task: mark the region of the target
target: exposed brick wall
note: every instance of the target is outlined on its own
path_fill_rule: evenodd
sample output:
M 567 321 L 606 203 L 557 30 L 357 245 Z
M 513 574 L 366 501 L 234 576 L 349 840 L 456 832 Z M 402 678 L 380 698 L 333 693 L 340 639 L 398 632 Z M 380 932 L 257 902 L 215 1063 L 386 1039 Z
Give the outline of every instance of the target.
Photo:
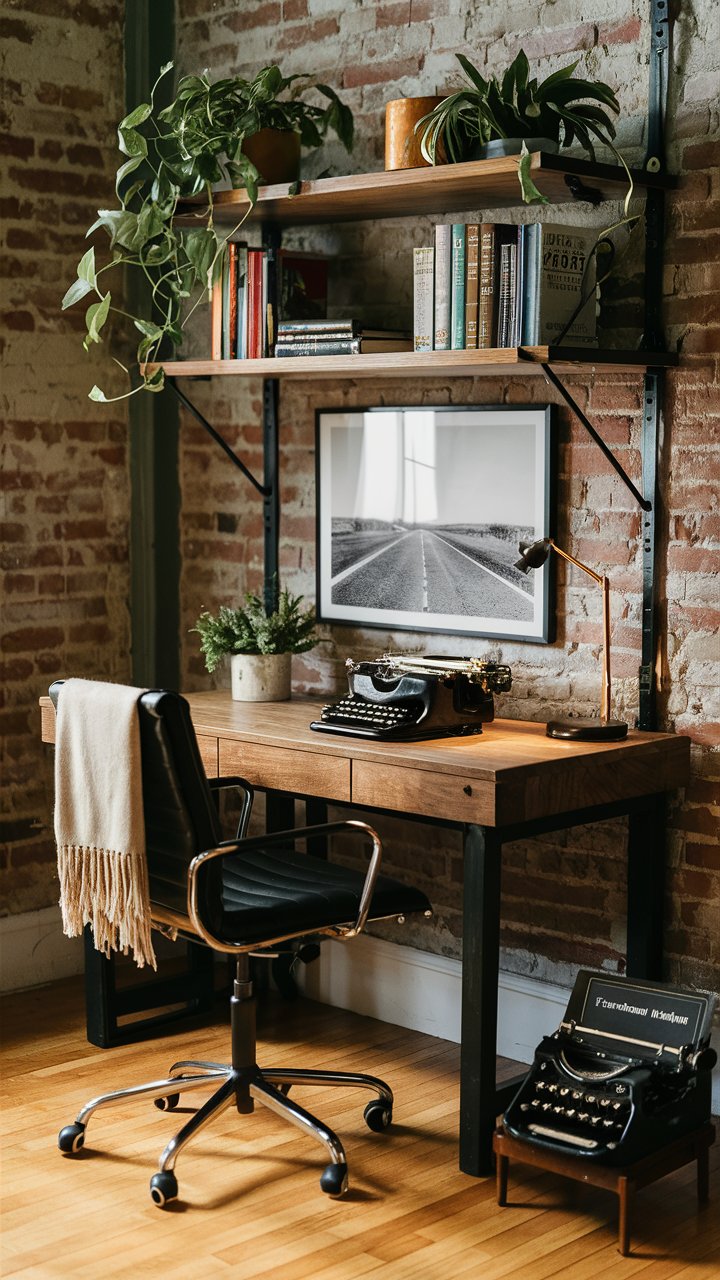
M 122 112 L 121 5 L 118 0 L 74 0 L 62 7 L 39 0 L 8 0 L 2 20 L 6 82 L 0 141 L 4 164 L 3 388 L 7 426 L 4 450 L 4 744 L 5 902 L 11 911 L 46 905 L 57 898 L 51 865 L 49 763 L 38 743 L 37 697 L 56 674 L 129 678 L 127 438 L 123 407 L 93 406 L 85 395 L 99 375 L 80 347 L 81 315 L 58 311 L 97 206 L 112 200 L 116 123 Z M 718 604 L 713 575 L 720 530 L 716 483 L 718 418 L 717 208 L 717 8 L 702 0 L 678 21 L 670 89 L 670 166 L 684 177 L 668 205 L 664 312 L 670 340 L 681 344 L 683 367 L 668 378 L 662 475 L 660 576 L 666 626 L 659 666 L 661 726 L 687 734 L 693 741 L 693 784 L 671 807 L 666 938 L 669 976 L 718 989 L 718 901 L 720 882 L 717 651 Z M 623 111 L 618 138 L 628 159 L 642 156 L 649 39 L 645 0 L 612 0 L 598 21 L 570 0 L 477 7 L 462 0 L 257 0 L 177 0 L 180 69 L 251 73 L 274 57 L 286 72 L 308 71 L 339 87 L 356 114 L 358 142 L 351 158 L 334 142 L 308 163 L 307 172 L 381 169 L 384 103 L 395 96 L 441 91 L 457 82 L 455 50 L 465 50 L 482 69 L 502 66 L 522 44 L 543 75 L 581 54 L 584 69 L 617 87 Z M 507 850 L 503 937 L 505 966 L 565 981 L 580 962 L 618 966 L 622 959 L 625 827 L 619 822 L 516 844 Z M 200 609 L 233 600 L 262 582 L 262 524 L 258 498 L 193 422 L 182 421 L 183 672 L 188 688 L 208 684 L 190 628 Z M 633 501 L 565 409 L 560 411 L 558 539 L 611 576 L 615 709 L 631 721 L 636 713 L 640 647 L 641 523 Z M 491 379 L 368 383 L 289 383 L 282 389 L 282 576 L 291 589 L 314 595 L 314 416 L 317 408 L 371 403 L 541 403 L 554 397 L 540 382 Z M 498 701 L 501 714 L 543 720 L 570 705 L 582 712 L 595 706 L 600 638 L 598 594 L 582 577 L 558 567 L 558 637 L 554 646 L 452 641 L 449 648 L 504 658 L 514 666 L 514 693 Z M 376 324 L 410 316 L 410 248 L 428 239 L 430 219 L 296 232 L 293 243 L 330 250 L 340 262 L 330 296 L 337 315 L 365 299 L 364 318 Z M 387 822 L 387 868 L 424 881 L 437 907 L 436 922 L 404 933 L 412 944 L 458 955 L 462 881 L 458 840 L 442 831 Z M 573 392 L 633 477 L 639 479 L 640 380 L 601 374 L 573 383 Z M 255 470 L 261 469 L 261 386 L 238 380 L 194 387 L 193 394 Z M 319 648 L 294 664 L 297 690 L 326 691 L 339 686 L 345 654 L 370 654 L 393 639 L 380 632 L 328 627 Z M 631 281 L 615 291 L 606 317 L 623 328 L 637 325 L 637 286 Z M 398 646 L 428 639 L 399 633 Z M 551 215 L 578 221 L 576 209 Z
M 122 32 L 123 4 L 118 0 L 71 0 L 63 6 L 41 0 L 7 0 L 1 21 L 4 87 L 0 131 L 3 176 L 0 209 L 3 224 L 2 287 L 2 334 L 4 439 L 2 449 L 2 560 L 4 599 L 0 653 L 2 676 L 2 853 L 0 863 L 3 909 L 12 913 L 51 905 L 59 898 L 52 840 L 52 759 L 40 743 L 37 700 L 54 678 L 72 675 L 102 676 L 121 680 L 129 677 L 127 425 L 123 406 L 101 407 L 87 400 L 88 387 L 102 376 L 81 347 L 83 309 L 61 315 L 60 302 L 85 248 L 84 235 L 99 206 L 111 202 L 114 186 L 115 128 L 123 107 Z
M 708 266 L 718 247 L 717 156 L 717 12 L 711 0 L 703 0 L 677 24 L 670 90 L 669 163 L 684 179 L 669 203 L 665 285 L 668 338 L 681 344 L 684 368 L 668 377 L 662 474 L 660 582 L 666 631 L 662 641 L 660 723 L 693 739 L 693 783 L 671 806 L 666 939 L 669 977 L 720 989 L 720 884 L 717 650 L 718 601 L 712 573 L 720 536 L 717 500 L 718 368 L 717 266 Z M 598 20 L 573 1 L 472 6 L 464 0 L 361 0 L 178 1 L 178 60 L 183 73 L 209 67 L 213 75 L 249 74 L 275 59 L 286 73 L 311 71 L 341 89 L 355 113 L 358 139 L 352 158 L 333 143 L 307 163 L 308 177 L 332 164 L 335 173 L 382 169 L 384 103 L 394 97 L 445 91 L 457 83 L 456 49 L 467 53 L 482 71 L 500 68 L 522 45 L 542 76 L 580 55 L 581 69 L 615 86 L 623 109 L 617 137 L 629 161 L 643 157 L 649 30 L 645 0 L 612 0 Z M 503 961 L 508 968 L 567 982 L 580 963 L 622 967 L 626 826 L 621 820 L 521 843 L 506 849 Z M 611 577 L 615 711 L 632 722 L 637 712 L 637 676 L 641 650 L 642 528 L 637 506 L 578 423 L 561 409 L 557 540 Z M 492 379 L 378 383 L 287 383 L 281 392 L 281 574 L 291 588 L 314 597 L 314 414 L 318 408 L 369 404 L 545 402 L 556 398 L 542 382 Z M 262 516 L 257 498 L 191 421 L 183 420 L 183 615 L 189 629 L 201 607 L 215 607 L 261 585 Z M 596 707 L 601 637 L 599 594 L 583 575 L 558 567 L 558 635 L 553 646 L 442 639 L 443 648 L 501 657 L 513 665 L 514 692 L 498 700 L 500 714 L 543 720 L 569 706 L 588 713 Z M 294 233 L 293 244 L 329 249 L 340 261 L 330 292 L 334 315 L 362 306 L 366 321 L 385 323 L 410 316 L 410 248 L 427 240 L 430 220 L 420 218 Z M 411 944 L 458 955 L 461 924 L 461 852 L 456 836 L 395 821 L 385 823 L 387 869 L 412 876 L 426 887 L 438 911 L 433 926 L 415 925 L 403 935 Z M 573 393 L 635 481 L 640 482 L 641 378 L 598 374 L 572 383 Z M 261 471 L 260 383 L 222 382 L 193 388 L 196 399 L 256 471 Z M 294 664 L 296 689 L 323 692 L 339 686 L 345 655 L 370 655 L 392 640 L 382 632 L 327 627 L 320 647 Z M 605 319 L 631 332 L 638 324 L 637 286 L 618 284 Z M 182 665 L 191 688 L 208 684 L 194 637 L 186 635 Z M 397 634 L 397 647 L 429 642 L 428 637 Z M 549 213 L 559 221 L 581 220 L 576 208 Z M 632 245 L 625 263 L 638 260 Z

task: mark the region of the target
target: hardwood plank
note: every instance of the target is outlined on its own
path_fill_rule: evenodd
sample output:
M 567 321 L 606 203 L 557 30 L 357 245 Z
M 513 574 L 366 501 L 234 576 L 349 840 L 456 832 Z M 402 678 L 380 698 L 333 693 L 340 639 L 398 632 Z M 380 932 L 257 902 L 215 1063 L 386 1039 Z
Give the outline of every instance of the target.
M 711 1275 L 720 1149 L 711 1148 L 711 1205 L 698 1211 L 692 1169 L 681 1169 L 638 1194 L 635 1256 L 621 1260 L 617 1254 L 615 1197 L 512 1163 L 509 1208 L 497 1208 L 494 1179 L 472 1180 L 456 1171 L 458 1046 L 327 1007 L 268 999 L 259 1010 L 260 1060 L 372 1070 L 386 1076 L 397 1093 L 396 1123 L 386 1135 L 370 1134 L 362 1121 L 362 1103 L 355 1090 L 298 1090 L 298 1098 L 334 1126 L 345 1141 L 351 1168 L 351 1194 L 345 1202 L 328 1202 L 316 1184 L 324 1161 L 321 1149 L 264 1109 L 246 1118 L 229 1111 L 182 1154 L 177 1166 L 183 1204 L 163 1214 L 151 1205 L 146 1187 L 162 1147 L 191 1108 L 174 1117 L 147 1104 L 130 1103 L 93 1118 L 84 1156 L 66 1160 L 55 1149 L 55 1134 L 86 1099 L 105 1089 L 161 1075 L 171 1061 L 184 1056 L 225 1059 L 230 1035 L 223 1009 L 190 1031 L 104 1052 L 84 1042 L 82 981 L 76 979 L 2 1000 L 4 1112 L 2 1275 L 8 1280 L 156 1277 L 165 1273 L 187 1280 L 200 1274 L 244 1280 L 277 1275 L 286 1280 L 353 1280 L 354 1275 L 394 1280 L 456 1276 L 593 1279 L 601 1275 L 659 1280 L 688 1280 Z
M 233 224 L 245 218 L 297 225 L 417 215 L 418 208 L 426 214 L 514 206 L 518 204 L 518 156 L 512 156 L 434 167 L 358 174 L 299 182 L 293 196 L 288 196 L 288 183 L 260 188 L 256 205 L 252 210 L 245 190 L 218 191 L 214 195 L 214 218 L 217 223 Z M 620 199 L 627 188 L 626 172 L 619 166 L 589 162 L 577 157 L 533 152 L 530 163 L 534 182 L 546 197 L 553 202 L 571 203 L 572 199 L 566 176 L 578 177 L 607 199 Z M 677 184 L 671 175 L 632 170 L 635 186 L 665 188 Z M 204 221 L 206 210 L 202 196 L 186 201 L 180 210 L 191 223 Z
M 344 378 L 357 379 L 384 377 L 439 377 L 452 374 L 476 377 L 512 372 L 526 376 L 543 376 L 543 364 L 551 364 L 555 370 L 565 373 L 584 372 L 594 368 L 612 372 L 672 366 L 679 362 L 676 353 L 632 350 L 536 346 L 524 348 L 471 349 L 427 352 L 389 352 L 346 356 L 336 355 L 230 360 L 207 360 L 203 359 L 164 361 L 143 366 L 144 372 L 151 374 L 162 368 L 169 377 L 258 377 L 288 379 Z

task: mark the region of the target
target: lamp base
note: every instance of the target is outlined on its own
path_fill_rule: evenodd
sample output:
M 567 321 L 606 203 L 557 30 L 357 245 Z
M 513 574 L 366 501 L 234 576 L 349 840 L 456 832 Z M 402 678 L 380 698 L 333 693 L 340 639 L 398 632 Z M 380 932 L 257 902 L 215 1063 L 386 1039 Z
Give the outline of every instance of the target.
M 625 722 L 612 719 L 603 721 L 598 718 L 571 718 L 566 720 L 557 720 L 548 722 L 546 730 L 547 736 L 558 739 L 580 741 L 621 741 L 627 736 L 628 726 Z

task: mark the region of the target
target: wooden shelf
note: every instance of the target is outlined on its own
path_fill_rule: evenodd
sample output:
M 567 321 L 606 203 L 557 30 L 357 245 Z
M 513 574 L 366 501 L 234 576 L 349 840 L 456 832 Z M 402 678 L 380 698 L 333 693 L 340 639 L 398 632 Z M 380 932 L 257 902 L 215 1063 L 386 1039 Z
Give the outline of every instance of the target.
M 203 360 L 169 361 L 147 366 L 148 373 L 161 367 L 169 377 L 191 377 L 230 376 L 276 378 L 346 378 L 353 379 L 377 376 L 430 377 L 450 374 L 475 377 L 515 371 L 524 375 L 542 374 L 542 365 L 548 363 L 556 370 L 569 372 L 595 367 L 614 372 L 671 366 L 677 364 L 677 354 L 666 352 L 629 351 L 544 346 L 512 349 L 434 351 L 426 353 L 402 352 L 347 356 L 316 356 L 246 360 Z
M 297 195 L 289 196 L 287 183 L 260 188 L 258 200 L 247 220 L 299 225 L 384 218 L 521 205 L 517 155 L 461 164 L 354 175 L 301 182 Z M 605 200 L 624 199 L 628 179 L 622 167 L 591 162 L 565 155 L 534 152 L 530 163 L 535 186 L 553 203 L 569 203 L 583 196 L 574 197 L 571 188 L 578 182 Z M 251 208 L 244 190 L 218 191 L 214 197 L 214 220 L 225 225 L 241 221 Z M 676 179 L 668 175 L 635 170 L 631 172 L 637 188 L 667 189 L 676 186 Z M 208 210 L 202 196 L 186 201 L 179 209 L 181 223 L 204 219 Z

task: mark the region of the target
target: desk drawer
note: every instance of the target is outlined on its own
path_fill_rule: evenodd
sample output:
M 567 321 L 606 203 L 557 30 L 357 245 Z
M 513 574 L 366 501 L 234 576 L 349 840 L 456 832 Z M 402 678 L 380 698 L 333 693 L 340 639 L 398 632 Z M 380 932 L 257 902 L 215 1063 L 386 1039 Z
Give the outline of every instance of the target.
M 197 735 L 197 739 L 200 755 L 208 778 L 215 778 L 219 776 L 218 763 L 218 740 L 215 736 Z
M 266 746 L 250 742 L 239 742 L 221 739 L 219 745 L 219 765 L 221 775 L 236 774 L 243 776 L 255 786 L 306 795 L 346 801 L 350 801 L 350 761 L 346 758 L 290 749 Z
M 444 774 L 409 768 L 353 761 L 352 802 L 358 806 L 371 805 L 399 811 L 410 816 L 414 814 L 452 821 L 495 825 L 494 784 L 453 774 Z

